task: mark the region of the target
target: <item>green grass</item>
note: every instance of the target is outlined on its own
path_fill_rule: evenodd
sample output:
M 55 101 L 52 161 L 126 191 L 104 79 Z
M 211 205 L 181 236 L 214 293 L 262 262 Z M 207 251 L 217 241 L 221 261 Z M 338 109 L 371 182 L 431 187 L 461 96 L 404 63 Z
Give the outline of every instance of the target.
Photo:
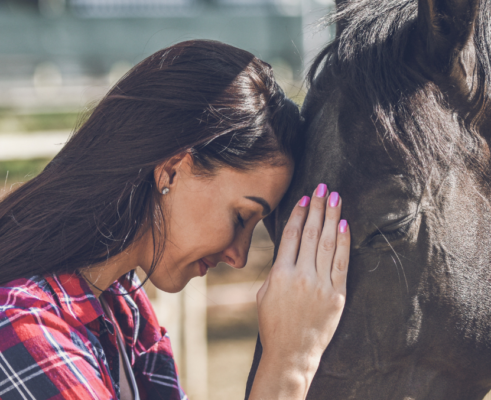
M 0 111 L 0 133 L 4 132 L 8 133 L 13 132 L 30 132 L 39 131 L 62 130 L 72 130 L 83 117 L 77 112 L 61 112 L 39 113 L 33 113 L 27 114 L 17 113 L 11 110 L 4 109 Z
M 79 117 L 78 113 L 57 113 L 55 114 L 41 114 L 19 115 L 17 117 L 22 125 L 24 126 L 26 131 L 39 131 L 50 130 L 73 129 L 76 125 Z
M 9 185 L 17 182 L 24 182 L 31 179 L 40 173 L 49 162 L 51 158 L 34 158 L 36 159 L 20 160 L 16 160 L 0 161 L 0 187 L 4 186 L 5 180 Z

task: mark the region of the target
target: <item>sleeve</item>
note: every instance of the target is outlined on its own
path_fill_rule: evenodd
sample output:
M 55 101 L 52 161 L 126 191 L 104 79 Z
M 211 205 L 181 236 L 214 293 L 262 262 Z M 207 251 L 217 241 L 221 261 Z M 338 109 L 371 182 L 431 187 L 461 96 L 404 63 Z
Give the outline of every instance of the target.
M 110 376 L 105 366 L 97 359 L 89 340 L 54 312 L 41 308 L 22 309 L 18 308 L 10 308 L 0 312 L 0 399 L 34 399 L 38 400 L 59 399 L 75 399 L 79 400 L 98 399 L 116 399 Z

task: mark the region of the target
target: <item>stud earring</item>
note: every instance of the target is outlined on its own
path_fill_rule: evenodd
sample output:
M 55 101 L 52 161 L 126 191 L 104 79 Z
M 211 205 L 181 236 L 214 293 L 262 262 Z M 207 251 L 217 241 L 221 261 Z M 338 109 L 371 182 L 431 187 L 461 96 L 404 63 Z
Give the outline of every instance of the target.
M 170 191 L 171 190 L 167 187 L 164 187 L 162 191 L 162 195 L 165 195 L 169 193 Z

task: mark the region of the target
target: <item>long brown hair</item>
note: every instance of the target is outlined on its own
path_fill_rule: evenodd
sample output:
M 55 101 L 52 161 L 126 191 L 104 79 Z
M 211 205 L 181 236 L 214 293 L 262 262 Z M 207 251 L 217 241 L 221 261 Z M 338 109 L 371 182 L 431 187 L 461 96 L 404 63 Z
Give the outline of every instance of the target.
M 222 165 L 244 170 L 260 163 L 276 164 L 283 154 L 294 160 L 300 144 L 298 139 L 299 115 L 297 106 L 287 98 L 275 81 L 271 67 L 248 52 L 216 41 L 194 40 L 180 43 L 155 53 L 138 64 L 111 89 L 43 172 L 10 194 L 0 202 L 0 285 L 20 277 L 51 273 L 72 272 L 101 262 L 121 252 L 139 237 L 146 228 L 152 229 L 155 247 L 151 272 L 154 268 L 163 250 L 163 215 L 153 174 L 156 167 L 170 158 L 183 152 L 190 152 L 198 169 L 210 174 Z

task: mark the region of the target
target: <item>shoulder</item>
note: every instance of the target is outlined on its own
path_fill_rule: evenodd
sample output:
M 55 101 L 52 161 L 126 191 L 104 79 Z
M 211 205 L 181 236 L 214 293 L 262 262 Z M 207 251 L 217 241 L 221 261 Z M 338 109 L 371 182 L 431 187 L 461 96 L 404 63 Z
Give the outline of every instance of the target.
M 89 358 L 91 363 L 94 363 L 93 357 L 87 353 L 87 348 L 90 342 L 81 335 L 71 323 L 70 319 L 56 303 L 56 297 L 47 281 L 40 276 L 27 279 L 18 279 L 0 287 L 0 338 L 0 353 L 9 354 L 13 357 L 31 358 L 32 363 L 39 363 L 43 359 L 52 355 L 66 353 L 77 353 L 85 358 Z
M 14 280 L 0 287 L 0 337 L 6 337 L 6 333 L 12 333 L 19 343 L 37 336 L 50 337 L 56 337 L 62 335 L 73 338 L 72 332 L 76 330 L 83 336 L 87 336 L 87 332 L 78 319 L 66 312 L 62 306 L 56 293 L 46 279 L 41 276 L 32 276 L 34 277 Z
M 17 279 L 1 286 L 0 287 L 0 318 L 9 314 L 9 310 L 18 309 L 28 309 L 32 307 L 37 308 L 49 308 L 50 305 L 56 306 L 54 297 L 54 293 L 46 280 L 40 276 L 32 276 L 34 277 Z
M 46 398 L 62 394 L 64 398 L 78 398 L 82 399 L 97 398 L 96 393 L 112 396 L 110 378 L 96 353 L 94 346 L 86 331 L 77 326 L 75 319 L 66 313 L 57 303 L 56 295 L 46 280 L 36 277 L 32 279 L 20 279 L 0 287 L 0 350 L 1 358 L 0 379 L 4 382 L 12 382 L 20 377 L 35 398 L 42 396 Z M 11 385 L 4 390 L 15 396 L 14 392 L 24 393 L 19 385 Z

